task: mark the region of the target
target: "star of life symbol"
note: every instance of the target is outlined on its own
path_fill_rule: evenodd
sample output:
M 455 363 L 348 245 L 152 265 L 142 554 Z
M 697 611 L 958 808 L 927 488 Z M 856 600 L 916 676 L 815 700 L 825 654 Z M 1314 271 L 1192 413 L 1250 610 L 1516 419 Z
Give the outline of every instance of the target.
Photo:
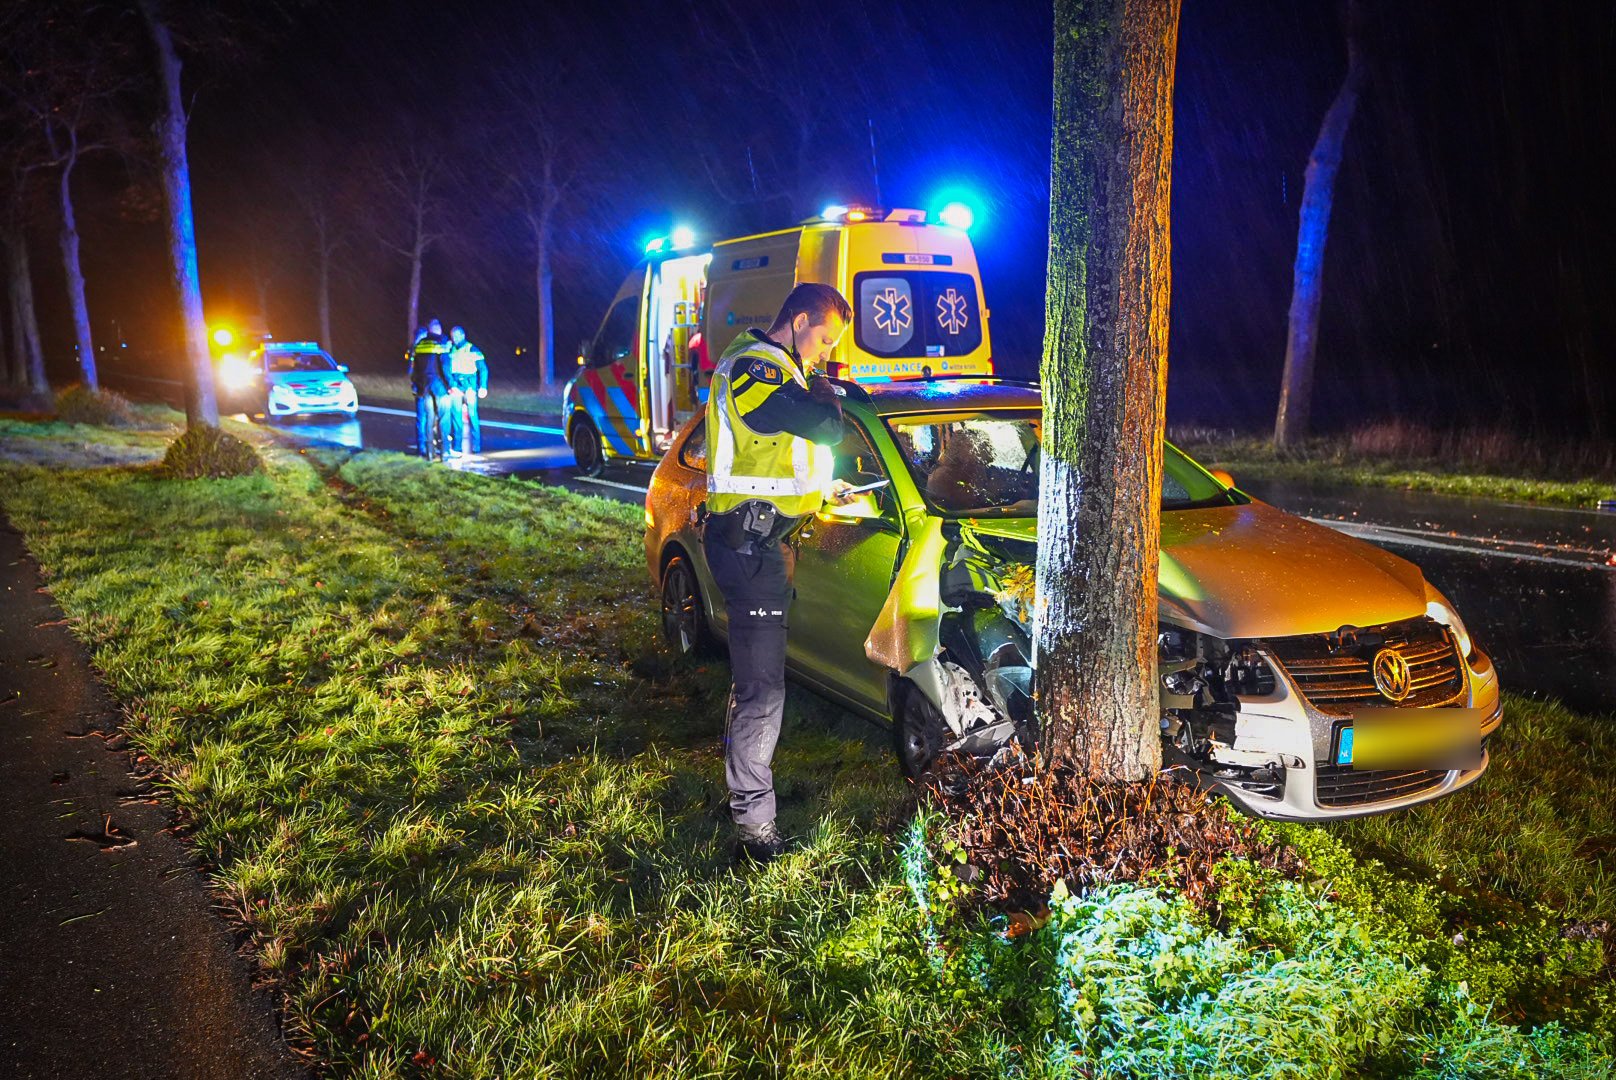
M 958 336 L 969 322 L 967 311 L 967 298 L 951 286 L 942 294 L 937 297 L 938 324 L 949 336 Z
M 911 305 L 909 296 L 899 293 L 896 287 L 889 286 L 882 292 L 876 295 L 873 301 L 875 323 L 878 329 L 890 336 L 898 336 L 911 326 Z

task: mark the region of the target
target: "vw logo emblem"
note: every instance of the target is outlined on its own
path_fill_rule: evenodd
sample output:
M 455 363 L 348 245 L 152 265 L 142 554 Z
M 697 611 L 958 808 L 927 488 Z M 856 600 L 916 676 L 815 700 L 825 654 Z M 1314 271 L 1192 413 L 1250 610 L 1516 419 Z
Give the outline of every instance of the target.
M 1372 672 L 1375 686 L 1384 697 L 1393 702 L 1400 702 L 1409 696 L 1411 689 L 1411 673 L 1407 662 L 1403 656 L 1391 648 L 1380 649 L 1372 661 Z

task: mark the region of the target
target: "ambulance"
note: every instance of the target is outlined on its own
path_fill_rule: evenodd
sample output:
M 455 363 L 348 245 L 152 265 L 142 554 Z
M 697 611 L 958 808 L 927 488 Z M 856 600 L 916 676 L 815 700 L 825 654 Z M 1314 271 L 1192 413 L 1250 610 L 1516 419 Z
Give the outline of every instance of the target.
M 749 329 L 767 330 L 792 287 L 806 281 L 833 285 L 850 301 L 855 318 L 830 359 L 830 374 L 855 381 L 874 382 L 993 373 L 988 320 L 966 207 L 951 203 L 932 224 L 923 210 L 835 206 L 793 228 L 697 246 L 688 229 L 652 241 L 613 299 L 595 336 L 580 347 L 579 372 L 564 389 L 563 408 L 567 438 L 582 475 L 597 475 L 609 459 L 658 461 L 684 423 L 704 407 L 713 367 L 736 336 Z

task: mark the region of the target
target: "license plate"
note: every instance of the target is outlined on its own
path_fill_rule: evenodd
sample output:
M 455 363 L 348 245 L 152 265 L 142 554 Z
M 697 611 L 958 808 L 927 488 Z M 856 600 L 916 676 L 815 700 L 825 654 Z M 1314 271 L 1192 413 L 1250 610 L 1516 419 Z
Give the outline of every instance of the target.
M 1351 765 L 1353 758 L 1353 727 L 1346 727 L 1341 730 L 1338 737 L 1338 743 L 1336 757 L 1336 765 Z

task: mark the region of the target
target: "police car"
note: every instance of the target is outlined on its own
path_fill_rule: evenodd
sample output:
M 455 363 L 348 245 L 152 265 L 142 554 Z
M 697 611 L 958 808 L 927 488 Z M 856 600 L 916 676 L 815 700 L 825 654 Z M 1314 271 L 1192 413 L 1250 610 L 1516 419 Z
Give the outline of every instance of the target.
M 219 381 L 228 405 L 249 412 L 260 412 L 271 422 L 302 414 L 337 414 L 354 417 L 358 407 L 356 388 L 347 376 L 348 366 L 339 364 L 315 342 L 267 342 L 246 356 L 231 353 L 220 360 Z

